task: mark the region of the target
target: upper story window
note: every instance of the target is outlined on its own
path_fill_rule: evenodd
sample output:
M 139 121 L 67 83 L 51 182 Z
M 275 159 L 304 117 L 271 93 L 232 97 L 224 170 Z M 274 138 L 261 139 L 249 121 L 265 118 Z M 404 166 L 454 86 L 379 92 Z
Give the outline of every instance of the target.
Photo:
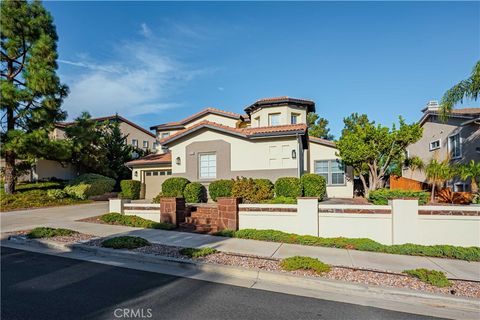
M 157 142 L 154 142 L 152 146 L 153 150 L 157 150 L 158 144 Z
M 260 117 L 259 116 L 255 118 L 254 119 L 256 127 L 260 127 Z
M 432 151 L 440 148 L 441 146 L 441 140 L 439 139 L 437 140 L 431 141 L 429 145 L 429 150 Z
M 345 185 L 345 167 L 340 160 L 323 160 L 315 161 L 315 173 L 324 177 L 328 185 Z
M 130 140 L 132 141 L 131 144 L 136 147 L 138 147 L 138 141 L 139 140 L 135 139 Z
M 148 149 L 149 147 L 149 142 L 147 141 L 143 141 L 143 147 L 144 149 Z
M 199 178 L 202 179 L 215 179 L 216 177 L 216 154 L 200 154 L 199 157 Z
M 448 144 L 450 155 L 452 159 L 460 158 L 461 156 L 461 139 L 460 134 L 456 134 L 449 137 Z
M 298 114 L 293 113 L 291 114 L 291 118 L 290 120 L 291 124 L 298 124 L 299 122 L 300 115 Z
M 171 134 L 168 132 L 163 132 L 160 134 L 160 138 L 163 139 L 169 136 Z
M 280 125 L 280 113 L 278 113 L 268 114 L 269 118 L 269 126 L 276 126 Z

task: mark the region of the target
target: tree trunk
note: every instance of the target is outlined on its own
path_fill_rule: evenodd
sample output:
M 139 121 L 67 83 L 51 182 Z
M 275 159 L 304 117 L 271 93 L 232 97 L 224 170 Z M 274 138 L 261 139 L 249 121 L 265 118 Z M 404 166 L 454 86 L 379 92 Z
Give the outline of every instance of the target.
M 474 176 L 472 179 L 471 177 L 471 189 L 472 193 L 477 193 L 478 191 L 478 185 L 476 180 Z
M 431 198 L 431 203 L 434 203 L 435 201 L 435 183 L 432 183 L 432 187 Z
M 368 188 L 365 178 L 361 173 L 359 176 L 359 177 L 362 183 L 364 190 L 364 197 L 367 198 L 368 198 L 369 191 Z
M 16 156 L 14 152 L 10 150 L 5 152 L 5 181 L 4 190 L 6 194 L 11 194 L 15 192 L 15 172 L 16 168 L 15 164 Z M 8 105 L 6 109 L 7 123 L 7 134 L 15 129 L 15 117 L 14 113 L 15 105 Z M 11 77 L 14 73 L 13 63 L 10 59 L 8 62 L 8 81 L 13 83 L 14 79 Z

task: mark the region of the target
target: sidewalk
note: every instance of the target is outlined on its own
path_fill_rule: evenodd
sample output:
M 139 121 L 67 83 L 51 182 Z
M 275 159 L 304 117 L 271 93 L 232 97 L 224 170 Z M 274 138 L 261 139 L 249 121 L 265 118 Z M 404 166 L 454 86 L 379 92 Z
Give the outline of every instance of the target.
M 214 236 L 190 233 L 150 229 L 144 229 L 73 221 L 88 216 L 92 216 L 104 213 L 105 205 L 91 205 L 78 208 L 54 208 L 53 214 L 48 214 L 45 209 L 39 210 L 33 210 L 28 213 L 2 216 L 1 233 L 17 230 L 32 228 L 36 226 L 43 226 L 68 228 L 80 232 L 103 237 L 117 235 L 131 235 L 143 237 L 153 243 L 176 246 L 189 247 L 198 247 L 207 246 L 222 251 L 239 254 L 278 258 L 284 258 L 297 255 L 315 257 L 328 264 L 358 268 L 366 268 L 397 272 L 401 272 L 407 269 L 426 268 L 445 272 L 449 278 L 480 281 L 480 262 L 470 262 L 457 260 L 414 256 L 399 255 L 351 250 L 277 243 L 243 239 L 218 237 Z M 72 209 L 78 212 L 75 214 L 67 214 Z

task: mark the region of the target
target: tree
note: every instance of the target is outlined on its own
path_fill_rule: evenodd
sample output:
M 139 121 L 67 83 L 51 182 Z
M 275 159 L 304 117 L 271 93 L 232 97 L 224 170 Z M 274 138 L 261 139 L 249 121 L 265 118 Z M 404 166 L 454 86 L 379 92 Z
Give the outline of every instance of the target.
M 449 163 L 450 159 L 446 159 L 440 162 L 434 157 L 429 162 L 426 166 L 425 169 L 427 180 L 432 186 L 431 198 L 431 202 L 435 202 L 435 190 L 436 186 L 440 186 L 444 184 L 448 180 L 452 178 L 455 174 L 455 170 L 453 168 Z
M 1 99 L 0 104 L 2 113 L 1 126 L 2 155 L 5 159 L 5 193 L 11 193 L 15 192 L 15 179 L 18 159 L 42 157 L 50 157 L 64 144 L 56 142 L 50 143 L 48 135 L 53 127 L 53 123 L 65 119 L 66 113 L 61 110 L 61 103 L 68 93 L 68 88 L 62 84 L 56 73 L 57 65 L 56 43 L 58 39 L 51 15 L 47 12 L 39 1 L 32 2 L 13 0 L 3 0 L 0 5 L 0 12 L 1 28 L 0 32 L 1 56 L 1 72 L 0 77 Z M 66 150 L 61 148 L 60 152 L 65 156 Z
M 414 157 L 410 157 L 405 160 L 405 164 L 410 170 L 410 178 L 414 177 L 413 176 L 413 173 L 417 170 L 423 171 L 425 169 L 425 165 L 423 161 L 420 157 L 416 156 L 412 156 Z
M 398 130 L 394 124 L 390 130 L 390 128 L 375 124 L 375 122 L 368 119 L 367 115 L 359 115 L 356 113 L 344 119 L 345 128 L 342 131 L 342 135 L 337 143 L 338 153 L 345 165 L 353 167 L 355 174 L 359 176 L 365 191 L 365 196 L 368 196 L 369 191 L 375 190 L 384 186 L 386 177 L 392 164 L 403 161 L 405 152 L 407 146 L 419 140 L 422 135 L 422 128 L 416 123 L 409 125 L 400 117 Z
M 447 117 L 449 112 L 453 109 L 454 105 L 458 103 L 463 103 L 463 99 L 471 99 L 476 101 L 480 93 L 480 59 L 475 65 L 469 78 L 458 83 L 448 90 L 444 95 L 441 102 L 441 113 L 443 118 Z
M 325 119 L 324 118 L 320 118 L 316 113 L 311 112 L 307 114 L 307 118 L 308 132 L 310 136 L 329 140 L 333 140 L 334 136 L 330 133 L 330 129 L 327 127 L 329 122 Z
M 471 190 L 473 193 L 477 193 L 479 184 L 480 184 L 480 163 L 476 163 L 474 162 L 476 161 L 472 160 L 467 164 L 461 164 L 456 167 L 456 171 L 462 180 L 466 180 L 471 179 Z

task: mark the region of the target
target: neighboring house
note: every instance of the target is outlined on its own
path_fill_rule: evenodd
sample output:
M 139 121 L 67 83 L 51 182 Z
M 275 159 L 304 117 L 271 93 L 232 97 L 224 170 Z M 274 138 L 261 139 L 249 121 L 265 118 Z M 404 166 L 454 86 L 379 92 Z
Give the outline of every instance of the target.
M 158 154 L 149 156 L 127 163 L 133 169 L 132 178 L 143 182 L 145 187 L 145 198 L 154 198 L 161 190 L 161 184 L 169 175 L 185 177 L 191 181 L 197 181 L 207 185 L 212 181 L 219 179 L 229 179 L 239 177 L 268 178 L 274 182 L 277 178 L 290 176 L 299 177 L 305 172 L 317 173 L 327 178 L 327 197 L 353 197 L 353 172 L 344 168 L 336 155 L 337 150 L 333 142 L 308 136 L 306 117 L 308 112 L 315 112 L 315 105 L 314 101 L 284 97 L 257 100 L 245 109 L 246 114 L 239 114 L 212 108 L 208 108 L 180 121 L 157 125 L 150 129 L 155 130 L 162 149 L 158 149 Z
M 448 158 L 452 164 L 459 163 L 467 163 L 474 159 L 475 163 L 480 161 L 480 108 L 472 108 L 454 109 L 444 123 L 439 115 L 439 104 L 435 101 L 430 101 L 424 109 L 422 109 L 423 115 L 419 122 L 423 129 L 423 135 L 421 139 L 407 148 L 408 157 L 419 156 L 425 164 L 433 158 L 442 161 Z M 403 173 L 404 177 L 424 182 L 426 181 L 426 176 L 424 170 L 415 170 L 413 173 L 409 168 L 404 168 Z M 462 181 L 457 178 L 447 183 L 454 191 L 470 191 L 470 181 Z

